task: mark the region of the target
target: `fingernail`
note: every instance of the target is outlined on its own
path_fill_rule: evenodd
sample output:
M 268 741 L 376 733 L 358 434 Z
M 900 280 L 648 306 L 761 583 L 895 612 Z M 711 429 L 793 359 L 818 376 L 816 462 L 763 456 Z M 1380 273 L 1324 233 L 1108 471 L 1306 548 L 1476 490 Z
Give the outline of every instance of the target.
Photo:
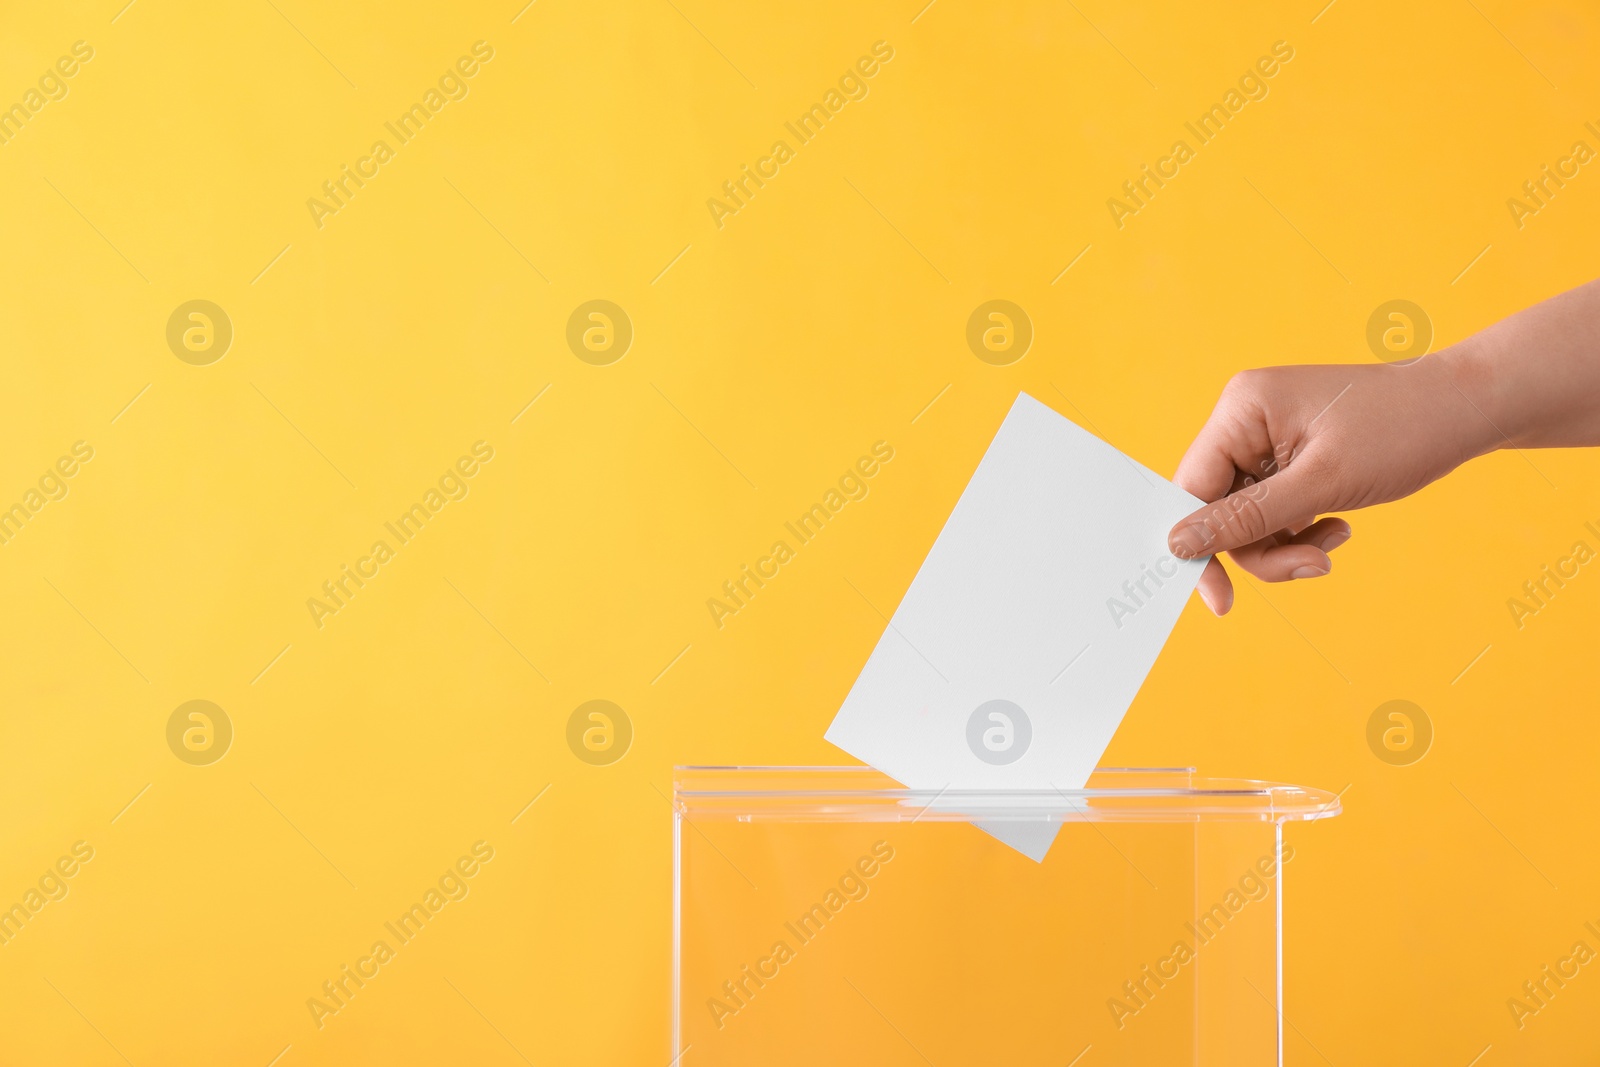
M 1330 552 L 1347 541 L 1351 535 L 1351 531 L 1347 529 L 1331 531 L 1322 541 L 1319 547 L 1325 552 Z
M 1319 577 L 1328 574 L 1330 569 L 1308 565 L 1299 567 L 1292 571 L 1290 577 L 1293 579 L 1303 579 Z
M 1192 524 L 1175 529 L 1169 536 L 1169 548 L 1178 559 L 1192 559 L 1204 554 L 1204 539 L 1198 527 Z
M 1231 594 L 1221 606 L 1204 587 L 1197 587 L 1197 591 L 1204 604 L 1215 615 L 1219 617 L 1225 615 L 1231 606 Z

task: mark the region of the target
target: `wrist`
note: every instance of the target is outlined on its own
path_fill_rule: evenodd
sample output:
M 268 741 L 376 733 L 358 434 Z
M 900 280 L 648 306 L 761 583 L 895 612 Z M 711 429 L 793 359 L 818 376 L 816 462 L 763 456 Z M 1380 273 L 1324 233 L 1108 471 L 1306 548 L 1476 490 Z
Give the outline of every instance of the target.
M 1434 364 L 1437 374 L 1438 402 L 1443 410 L 1455 413 L 1455 438 L 1462 448 L 1461 462 L 1510 445 L 1514 447 L 1523 428 L 1507 390 L 1508 384 L 1498 354 L 1480 333 L 1421 360 L 1422 365 Z

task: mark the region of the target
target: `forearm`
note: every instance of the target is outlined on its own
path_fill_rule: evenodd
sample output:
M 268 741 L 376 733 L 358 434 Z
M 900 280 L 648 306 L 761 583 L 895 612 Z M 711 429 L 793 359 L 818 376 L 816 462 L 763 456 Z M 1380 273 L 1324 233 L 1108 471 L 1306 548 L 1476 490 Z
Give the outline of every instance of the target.
M 1474 437 L 1472 452 L 1480 453 L 1509 445 L 1521 448 L 1600 446 L 1600 281 L 1595 281 L 1517 313 L 1437 355 L 1450 371 L 1449 377 L 1482 416 L 1482 426 L 1465 428 Z

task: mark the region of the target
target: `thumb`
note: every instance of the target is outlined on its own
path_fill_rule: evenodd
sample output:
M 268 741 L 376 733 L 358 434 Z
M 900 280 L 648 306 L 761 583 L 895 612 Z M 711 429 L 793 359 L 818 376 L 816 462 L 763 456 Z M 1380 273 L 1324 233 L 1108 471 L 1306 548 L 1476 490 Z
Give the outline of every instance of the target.
M 1169 535 L 1169 547 L 1177 558 L 1190 559 L 1236 549 L 1257 541 L 1281 529 L 1305 525 L 1315 518 L 1318 508 L 1314 493 L 1314 473 L 1300 467 L 1282 469 L 1270 477 L 1234 492 L 1196 511 L 1174 526 Z

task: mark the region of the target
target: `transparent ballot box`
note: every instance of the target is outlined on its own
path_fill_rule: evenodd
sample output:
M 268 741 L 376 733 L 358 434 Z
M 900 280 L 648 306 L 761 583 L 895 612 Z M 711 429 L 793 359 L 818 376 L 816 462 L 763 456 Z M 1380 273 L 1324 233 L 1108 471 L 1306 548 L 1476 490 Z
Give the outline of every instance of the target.
M 687 1067 L 773 1067 L 831 1065 L 986 1067 L 1019 1065 L 1261 1067 L 1281 1064 L 1283 1043 L 1282 896 L 1299 836 L 1285 842 L 1283 824 L 1337 815 L 1337 795 L 1288 785 L 1199 778 L 1189 769 L 1100 769 L 1083 790 L 1019 791 L 909 790 L 873 770 L 855 767 L 680 767 L 674 793 L 674 973 L 672 1062 Z M 1058 835 L 1040 863 L 996 839 L 1010 830 Z

